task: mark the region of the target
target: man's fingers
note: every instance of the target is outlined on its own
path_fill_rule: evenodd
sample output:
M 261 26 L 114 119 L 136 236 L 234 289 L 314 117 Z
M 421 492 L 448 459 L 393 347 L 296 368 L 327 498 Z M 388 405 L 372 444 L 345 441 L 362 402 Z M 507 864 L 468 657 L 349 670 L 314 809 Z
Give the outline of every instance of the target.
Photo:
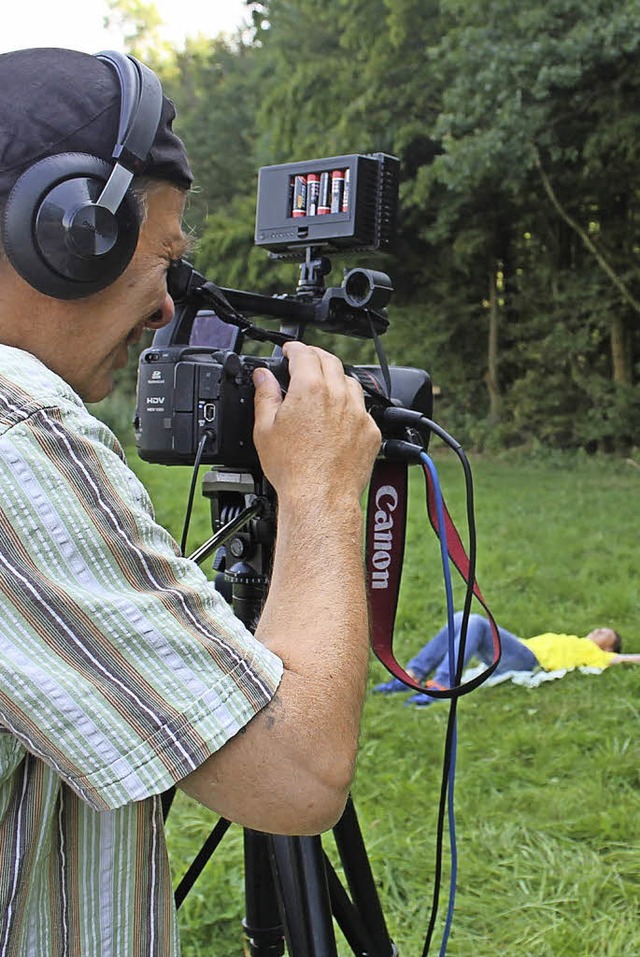
M 347 375 L 347 388 L 349 388 L 356 399 L 361 402 L 364 407 L 365 404 L 365 394 L 360 382 L 355 378 Z
M 311 380 L 319 377 L 328 383 L 331 391 L 344 387 L 345 377 L 342 362 L 335 356 L 319 348 L 310 346 L 297 342 L 289 342 L 282 348 L 288 360 L 291 379 L 290 391 L 297 388 L 305 389 Z

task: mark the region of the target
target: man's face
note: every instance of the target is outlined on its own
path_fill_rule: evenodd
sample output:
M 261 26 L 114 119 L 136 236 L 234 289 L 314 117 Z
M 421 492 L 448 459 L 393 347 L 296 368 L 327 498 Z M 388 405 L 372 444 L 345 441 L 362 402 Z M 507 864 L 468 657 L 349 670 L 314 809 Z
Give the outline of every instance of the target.
M 174 305 L 167 292 L 166 277 L 170 261 L 184 255 L 186 243 L 181 224 L 185 198 L 184 192 L 168 184 L 159 184 L 149 192 L 147 216 L 142 225 L 136 252 L 124 273 L 107 289 L 78 303 L 73 321 L 74 342 L 58 342 L 56 370 L 86 402 L 95 402 L 104 398 L 112 390 L 114 370 L 124 367 L 128 361 L 128 348 L 139 341 L 146 327 L 157 329 L 171 321 L 174 314 Z

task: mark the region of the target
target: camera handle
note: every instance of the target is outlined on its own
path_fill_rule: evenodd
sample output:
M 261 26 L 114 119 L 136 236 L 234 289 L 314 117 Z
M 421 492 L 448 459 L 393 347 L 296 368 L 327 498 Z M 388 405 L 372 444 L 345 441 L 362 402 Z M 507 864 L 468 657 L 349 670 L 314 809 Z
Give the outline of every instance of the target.
M 323 849 L 321 837 L 295 837 L 265 834 L 248 829 L 243 829 L 246 915 L 243 924 L 251 957 L 277 957 L 285 953 L 285 943 L 290 957 L 337 957 L 334 918 L 354 954 L 370 957 L 397 957 L 397 950 L 389 936 L 353 803 L 350 797 L 342 817 L 332 831 L 346 881 L 347 891 Z M 221 469 L 205 473 L 202 492 L 210 499 L 214 536 L 190 557 L 201 562 L 224 542 L 224 555 L 213 562 L 218 571 L 216 585 L 248 628 L 253 631 L 266 595 L 275 535 L 275 492 L 261 476 Z M 176 890 L 176 903 L 179 907 L 231 824 L 220 818 Z

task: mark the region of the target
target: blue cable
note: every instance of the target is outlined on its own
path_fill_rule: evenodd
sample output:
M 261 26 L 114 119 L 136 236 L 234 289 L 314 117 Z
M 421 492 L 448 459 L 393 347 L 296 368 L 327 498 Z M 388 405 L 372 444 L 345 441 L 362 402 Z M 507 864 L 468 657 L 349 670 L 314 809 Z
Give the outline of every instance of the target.
M 453 591 L 451 578 L 442 492 L 434 463 L 426 452 L 421 452 L 420 458 L 428 469 L 433 483 L 439 531 L 439 537 L 447 606 L 447 620 L 449 644 L 449 686 L 453 686 L 457 669 L 455 642 Z M 458 864 L 454 798 L 457 748 L 457 720 L 454 716 L 453 731 L 451 741 L 451 757 L 448 776 L 448 811 L 451 857 L 451 876 L 447 914 L 440 952 L 440 957 L 445 957 L 452 924 L 455 905 Z

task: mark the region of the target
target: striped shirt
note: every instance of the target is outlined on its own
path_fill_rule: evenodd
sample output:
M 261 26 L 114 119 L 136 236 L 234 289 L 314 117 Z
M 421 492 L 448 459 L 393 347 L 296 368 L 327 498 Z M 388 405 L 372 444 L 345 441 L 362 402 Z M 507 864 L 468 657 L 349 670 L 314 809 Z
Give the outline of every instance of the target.
M 0 347 L 0 957 L 177 957 L 179 946 L 159 795 L 201 764 L 239 730 L 272 698 L 282 673 L 282 663 L 246 630 L 196 565 L 180 557 L 175 541 L 155 522 L 147 492 L 126 465 L 121 448 L 110 430 L 90 415 L 71 388 L 34 357 L 15 349 Z

